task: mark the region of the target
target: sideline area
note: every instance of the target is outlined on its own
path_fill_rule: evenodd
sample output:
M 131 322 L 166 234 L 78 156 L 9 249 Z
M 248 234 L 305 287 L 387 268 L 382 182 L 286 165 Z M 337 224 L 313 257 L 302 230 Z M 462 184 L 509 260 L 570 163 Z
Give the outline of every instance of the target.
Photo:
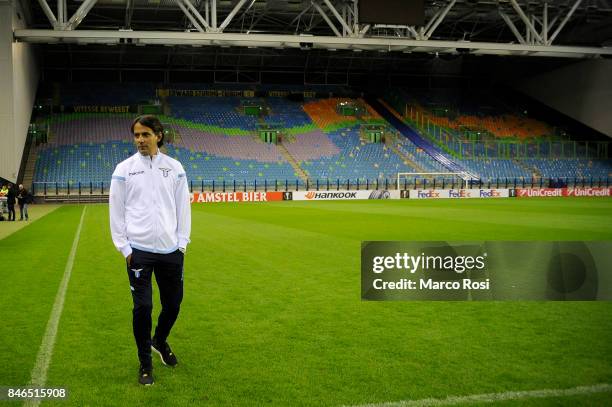
M 62 205 L 56 204 L 36 204 L 34 205 L 28 205 L 29 221 L 19 221 L 19 209 L 16 204 L 16 221 L 4 221 L 0 222 L 0 240 L 25 227 L 59 208 Z

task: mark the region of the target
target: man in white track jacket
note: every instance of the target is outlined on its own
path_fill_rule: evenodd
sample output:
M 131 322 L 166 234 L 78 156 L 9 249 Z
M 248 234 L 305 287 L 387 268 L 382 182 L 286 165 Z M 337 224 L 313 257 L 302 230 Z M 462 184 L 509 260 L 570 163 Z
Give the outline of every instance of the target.
M 131 127 L 138 152 L 117 165 L 112 177 L 109 201 L 111 235 L 115 246 L 125 256 L 133 303 L 133 331 L 137 346 L 140 363 L 139 382 L 144 385 L 153 385 L 151 350 L 159 354 L 164 364 L 173 367 L 179 362 L 166 341 L 178 315 L 183 295 L 183 269 L 184 255 L 190 237 L 191 223 L 190 196 L 185 172 L 180 162 L 163 154 L 159 149 L 163 143 L 163 128 L 156 116 L 144 115 L 135 119 Z M 151 338 L 152 320 L 152 292 L 151 279 L 154 273 L 159 288 L 162 307 L 153 339 Z

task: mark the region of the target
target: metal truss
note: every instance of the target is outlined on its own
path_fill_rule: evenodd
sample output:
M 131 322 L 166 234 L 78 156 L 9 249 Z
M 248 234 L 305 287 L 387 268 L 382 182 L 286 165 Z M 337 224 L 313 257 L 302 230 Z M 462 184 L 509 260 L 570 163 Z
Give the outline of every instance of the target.
M 53 28 L 60 31 L 70 31 L 75 29 L 80 24 L 97 2 L 97 0 L 85 0 L 72 16 L 67 21 L 67 7 L 66 0 L 57 0 L 57 18 L 54 14 L 46 0 L 38 0 L 38 2 Z
M 520 21 L 524 24 L 525 30 L 525 36 L 523 37 L 511 18 L 500 8 L 499 13 L 517 39 L 522 44 L 526 44 L 550 46 L 574 14 L 584 0 L 574 0 L 573 4 L 567 11 L 562 9 L 558 13 L 550 22 L 549 19 L 549 1 L 544 1 L 542 5 L 542 10 L 541 14 L 531 13 L 528 15 L 519 4 L 517 0 L 508 0 L 511 6 L 518 16 Z M 562 18 L 562 20 L 555 27 L 555 23 Z M 556 30 L 552 31 L 553 27 Z
M 85 0 L 69 19 L 66 0 L 57 0 L 57 17 L 46 0 L 36 0 L 54 30 L 32 29 L 15 31 L 15 40 L 33 42 L 118 43 L 209 46 L 288 47 L 418 52 L 462 53 L 535 56 L 584 57 L 612 54 L 611 48 L 558 45 L 553 44 L 580 7 L 584 0 L 569 0 L 560 7 L 561 1 L 537 1 L 499 0 L 478 1 L 478 7 L 466 0 L 427 1 L 426 22 L 422 27 L 396 25 L 364 24 L 359 22 L 358 0 L 303 0 L 301 4 L 272 0 L 160 0 L 166 10 L 175 10 L 183 16 L 181 26 L 167 27 L 167 31 L 132 31 L 134 12 L 150 9 L 142 0 L 125 0 L 124 15 L 116 30 L 81 29 L 75 30 L 96 4 L 101 7 L 117 7 L 116 3 L 105 0 Z M 507 35 L 500 41 L 473 41 L 473 37 L 496 30 Z
M 16 30 L 14 34 L 17 40 L 30 42 L 55 43 L 62 42 L 119 44 L 150 45 L 234 46 L 313 49 L 312 48 L 330 49 L 375 50 L 407 52 L 470 53 L 477 55 L 489 54 L 508 55 L 574 57 L 586 58 L 604 55 L 612 55 L 612 49 L 587 47 L 494 43 L 383 38 L 361 38 L 322 36 L 308 36 L 252 34 L 137 31 L 53 30 L 29 30 Z

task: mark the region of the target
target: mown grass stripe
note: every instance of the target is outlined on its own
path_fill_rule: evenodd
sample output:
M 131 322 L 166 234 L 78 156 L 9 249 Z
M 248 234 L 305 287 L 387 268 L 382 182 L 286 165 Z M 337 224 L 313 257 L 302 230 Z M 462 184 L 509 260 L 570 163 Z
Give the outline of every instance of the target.
M 30 386 L 37 387 L 41 387 L 45 385 L 47 379 L 47 375 L 57 334 L 58 327 L 64 305 L 64 301 L 74 262 L 87 207 L 84 207 L 68 258 L 64 272 L 46 328 L 37 356 L 36 362 L 31 374 Z M 37 406 L 41 403 L 39 398 L 25 401 L 24 405 L 29 406 Z
M 416 400 L 408 400 L 393 402 L 366 404 L 352 407 L 427 407 L 450 406 L 472 403 L 490 403 L 504 401 L 541 398 L 564 397 L 608 392 L 612 392 L 612 384 L 598 384 L 590 386 L 581 386 L 565 389 L 544 389 L 528 391 L 512 391 L 496 393 L 491 393 L 462 396 L 451 396 L 441 399 L 435 398 L 431 398 Z

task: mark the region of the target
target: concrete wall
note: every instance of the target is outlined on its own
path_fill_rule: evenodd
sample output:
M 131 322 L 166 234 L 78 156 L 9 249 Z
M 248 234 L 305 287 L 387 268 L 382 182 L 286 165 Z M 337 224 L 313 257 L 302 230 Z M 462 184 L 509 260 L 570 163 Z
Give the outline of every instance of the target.
M 612 137 L 612 60 L 606 59 L 581 61 L 545 74 L 534 77 L 516 85 L 517 89 L 563 113 L 606 135 Z
M 37 63 L 35 46 L 28 44 L 13 42 L 13 29 L 25 27 L 25 22 L 17 16 L 17 5 L 6 2 L 0 0 L 0 177 L 16 182 L 21 162 L 29 124 L 39 79 L 39 69 Z

